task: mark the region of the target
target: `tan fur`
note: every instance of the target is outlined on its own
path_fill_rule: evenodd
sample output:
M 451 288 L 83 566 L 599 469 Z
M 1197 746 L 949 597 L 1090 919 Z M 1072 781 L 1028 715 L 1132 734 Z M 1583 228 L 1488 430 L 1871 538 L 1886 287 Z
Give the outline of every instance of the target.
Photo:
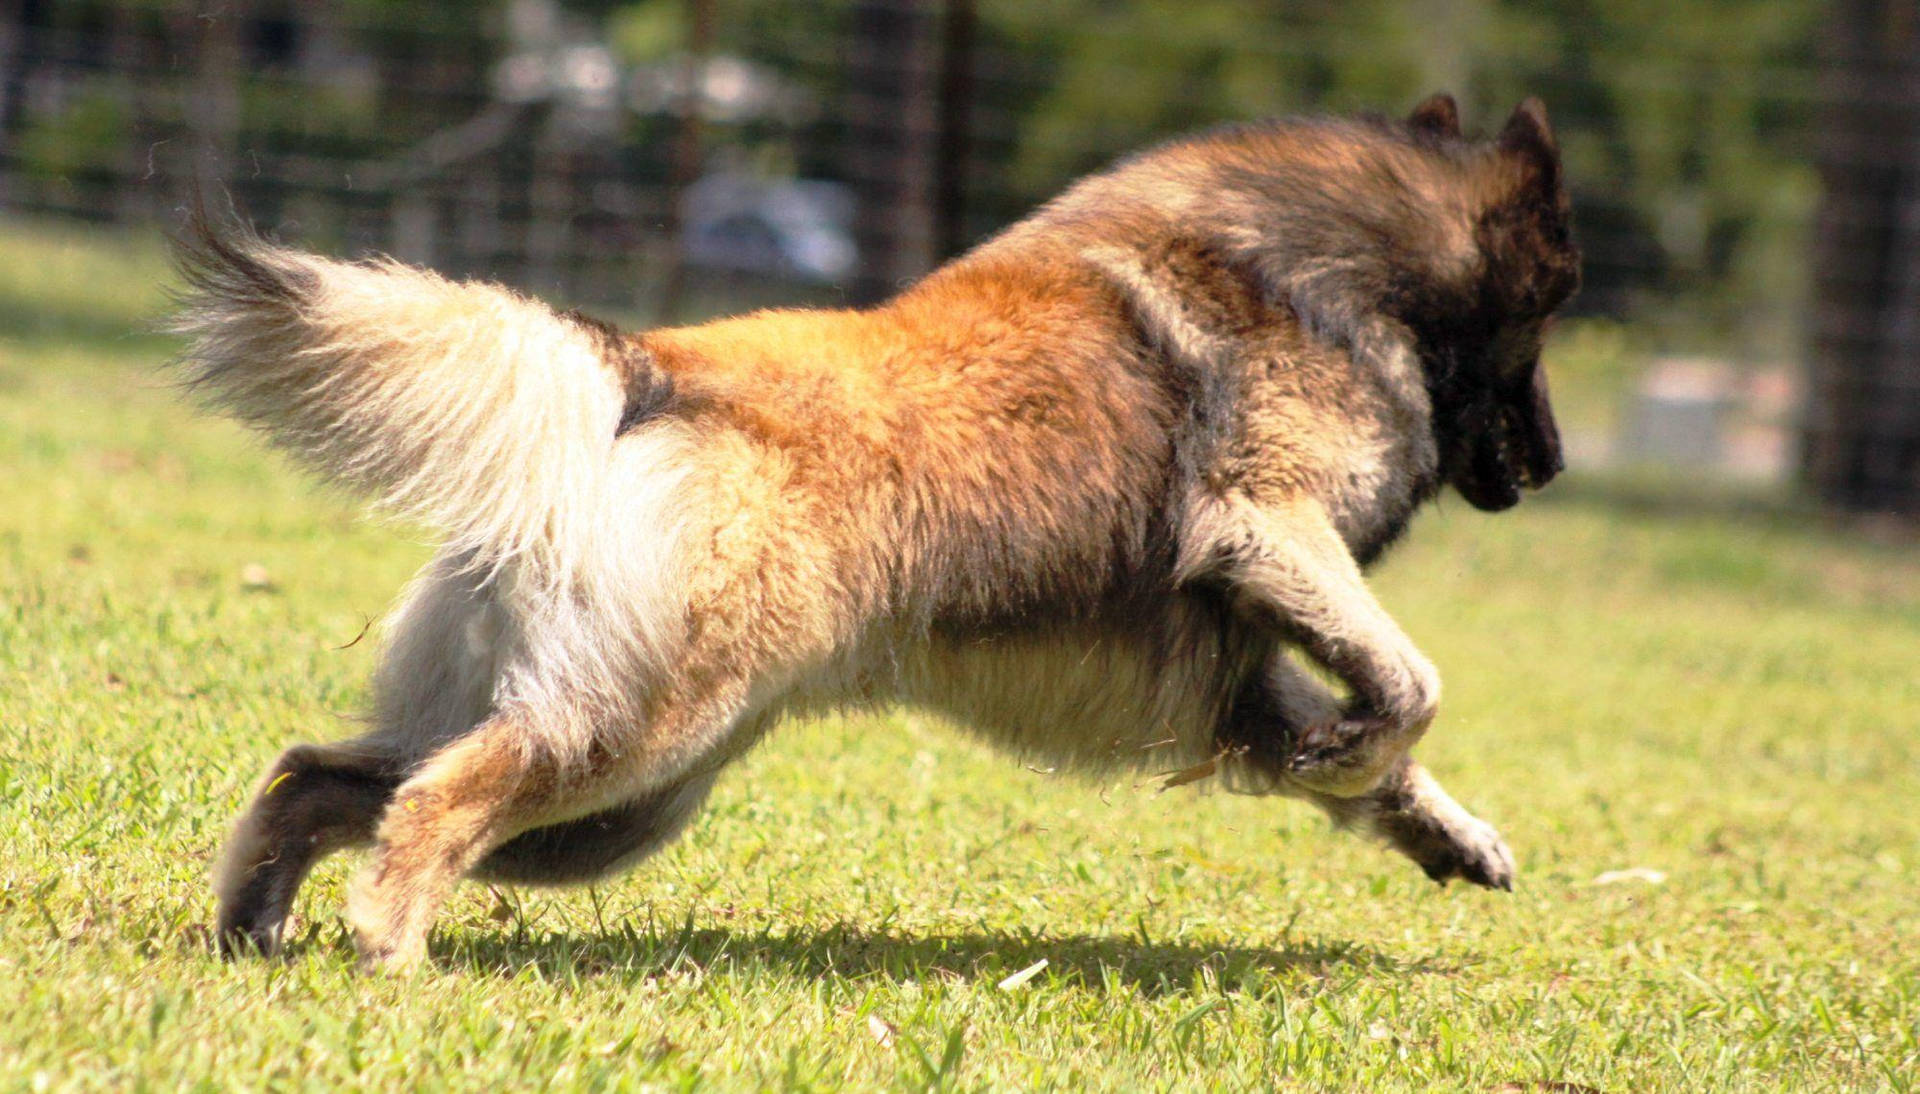
M 722 767 L 786 714 L 906 701 L 942 710 L 1014 752 L 1084 770 L 1214 764 L 1232 789 L 1303 796 L 1405 851 L 1431 873 L 1505 886 L 1513 868 L 1503 844 L 1406 757 L 1437 711 L 1438 675 L 1366 589 L 1360 570 L 1440 484 L 1442 457 L 1416 334 L 1366 296 L 1366 262 L 1410 264 L 1442 294 L 1477 276 L 1476 205 L 1512 188 L 1500 153 L 1381 130 L 1282 127 L 1180 143 L 1089 181 L 1021 224 L 873 311 L 780 311 L 628 337 L 486 286 L 460 285 L 390 264 L 352 265 L 210 236 L 191 257 L 189 377 L 213 403 L 250 421 L 311 465 L 445 531 L 447 546 L 398 611 L 377 685 L 376 729 L 357 743 L 283 756 L 237 831 L 220 876 L 222 942 L 271 948 L 313 856 L 372 840 L 375 858 L 355 886 L 350 913 L 367 963 L 396 969 L 419 961 L 434 910 L 461 874 L 563 882 L 621 866 L 678 832 Z M 1400 234 L 1382 254 L 1305 246 L 1274 227 L 1274 185 L 1337 209 L 1343 187 L 1372 187 Z M 1299 668 L 1302 652 L 1346 684 L 1343 698 Z

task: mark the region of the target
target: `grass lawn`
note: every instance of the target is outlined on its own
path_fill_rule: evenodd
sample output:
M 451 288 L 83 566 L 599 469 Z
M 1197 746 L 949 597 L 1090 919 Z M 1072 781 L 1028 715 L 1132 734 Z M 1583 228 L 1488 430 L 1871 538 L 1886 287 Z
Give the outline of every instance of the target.
M 1448 698 L 1422 756 L 1458 797 L 1504 830 L 1522 866 L 1516 893 L 1435 887 L 1390 853 L 1334 833 L 1307 806 L 1119 780 L 1093 785 L 1026 771 L 913 712 L 791 726 L 731 773 L 687 838 L 621 881 L 584 891 L 460 891 L 432 941 L 432 969 L 402 982 L 356 976 L 340 914 L 350 855 L 323 866 L 304 895 L 288 961 L 225 964 L 210 954 L 208 864 L 257 772 L 288 742 L 349 735 L 373 662 L 375 641 L 353 642 L 427 554 L 419 536 L 362 522 L 351 502 L 316 490 L 229 425 L 193 417 L 153 373 L 171 344 L 137 330 L 163 307 L 158 246 L 14 222 L 0 235 L 0 847 L 0 1089 L 450 1087 L 1667 1090 L 1915 1089 L 1920 1058 L 1920 556 L 1904 543 L 1847 538 L 1782 505 L 1671 497 L 1574 479 L 1501 518 L 1444 503 L 1377 574 L 1379 594 L 1443 670 Z

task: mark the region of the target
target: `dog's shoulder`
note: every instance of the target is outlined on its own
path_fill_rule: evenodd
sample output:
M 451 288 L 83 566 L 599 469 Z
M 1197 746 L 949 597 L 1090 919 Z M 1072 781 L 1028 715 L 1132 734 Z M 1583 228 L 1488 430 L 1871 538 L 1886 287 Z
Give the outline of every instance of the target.
M 1406 369 L 1389 369 L 1365 354 L 1399 352 L 1395 347 L 1370 347 L 1362 337 L 1335 337 L 1307 321 L 1285 294 L 1275 293 L 1254 265 L 1225 245 L 1170 224 L 1108 236 L 1081 245 L 1077 256 L 1103 280 L 1145 354 L 1159 363 L 1184 396 L 1184 422 L 1175 435 L 1192 488 L 1215 494 L 1236 494 L 1263 505 L 1284 506 L 1307 500 L 1322 506 L 1359 554 L 1369 558 L 1401 533 L 1414 508 L 1432 492 L 1432 438 L 1421 411 L 1424 389 L 1408 387 Z

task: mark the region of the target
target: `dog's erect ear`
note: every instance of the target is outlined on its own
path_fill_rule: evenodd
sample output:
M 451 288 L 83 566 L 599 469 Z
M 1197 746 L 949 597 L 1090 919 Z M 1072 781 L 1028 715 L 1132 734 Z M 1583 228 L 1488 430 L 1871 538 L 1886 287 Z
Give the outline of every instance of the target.
M 1536 146 L 1557 156 L 1557 149 L 1548 120 L 1545 105 L 1538 97 L 1530 96 L 1518 104 L 1498 138 L 1501 147 L 1514 150 Z
M 1458 138 L 1462 136 L 1457 103 L 1451 95 L 1445 92 L 1437 92 L 1414 108 L 1407 120 L 1408 127 L 1416 133 L 1424 133 L 1446 138 Z
M 1540 180 L 1547 187 L 1558 186 L 1559 151 L 1548 121 L 1545 105 L 1538 97 L 1528 97 L 1518 105 L 1497 138 L 1497 145 L 1501 151 L 1528 164 L 1539 172 Z

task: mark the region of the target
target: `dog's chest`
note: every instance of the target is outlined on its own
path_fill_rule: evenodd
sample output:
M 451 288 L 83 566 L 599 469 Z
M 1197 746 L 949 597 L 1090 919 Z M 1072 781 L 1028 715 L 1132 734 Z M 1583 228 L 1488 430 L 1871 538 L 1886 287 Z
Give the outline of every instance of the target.
M 1437 487 L 1437 456 L 1429 433 L 1402 435 L 1352 453 L 1330 478 L 1334 487 L 1327 492 L 1328 510 L 1339 533 L 1356 560 L 1365 568 L 1405 533 L 1418 508 L 1433 496 Z

